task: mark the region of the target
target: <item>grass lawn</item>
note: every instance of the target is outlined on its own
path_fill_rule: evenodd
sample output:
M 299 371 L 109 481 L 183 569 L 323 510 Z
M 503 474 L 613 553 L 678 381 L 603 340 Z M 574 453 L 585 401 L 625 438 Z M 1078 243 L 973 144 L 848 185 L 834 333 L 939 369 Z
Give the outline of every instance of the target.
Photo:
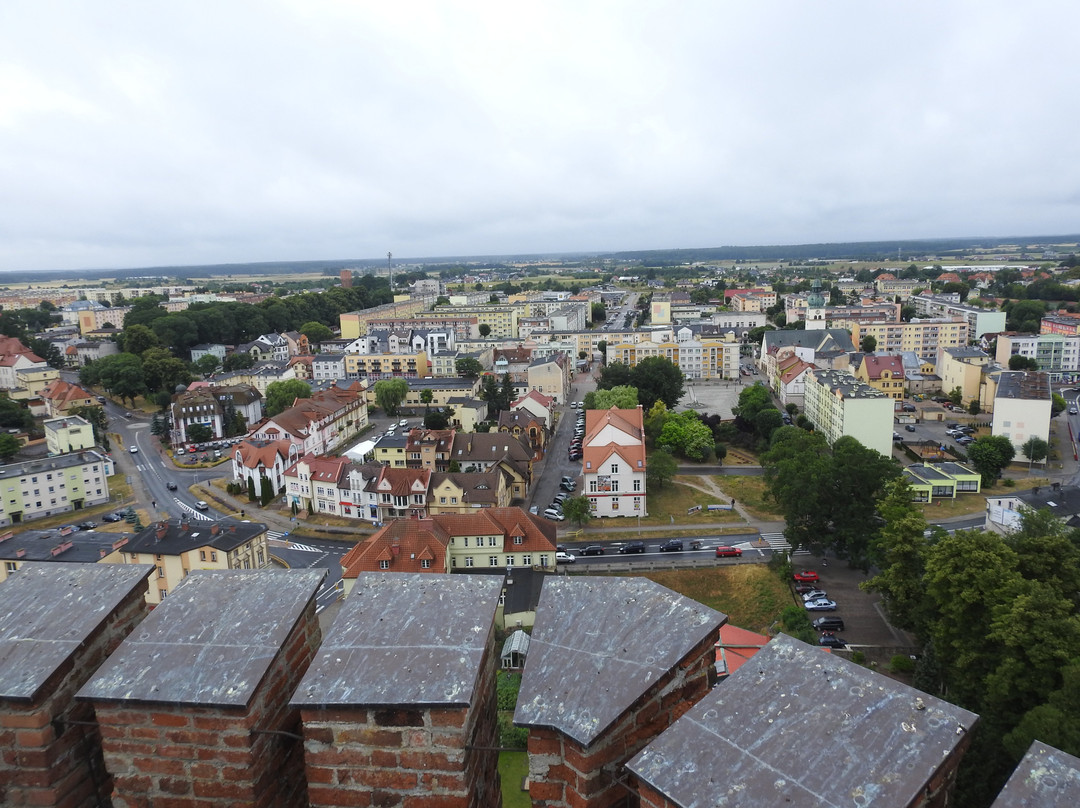
M 728 615 L 730 624 L 751 630 L 765 633 L 778 617 L 784 607 L 791 604 L 791 591 L 765 564 L 741 564 L 713 568 L 654 571 L 629 574 L 648 578 L 685 596 Z
M 728 510 L 709 512 L 704 506 L 711 504 L 728 504 L 730 500 L 709 494 L 685 484 L 675 481 L 658 490 L 654 489 L 648 492 L 648 507 L 651 515 L 640 519 L 642 526 L 657 526 L 670 524 L 672 515 L 679 524 L 723 525 L 725 523 L 742 522 L 741 517 L 735 512 Z M 694 506 L 701 506 L 702 511 L 691 514 L 687 513 L 688 509 Z
M 736 499 L 740 507 L 744 508 L 754 519 L 766 521 L 783 521 L 783 516 L 775 510 L 775 504 L 765 496 L 765 480 L 763 476 L 726 476 L 714 478 L 716 483 L 728 494 Z
M 505 808 L 531 808 L 532 803 L 528 793 L 520 789 L 523 779 L 528 773 L 528 757 L 525 751 L 504 752 L 499 753 L 499 762 L 498 766 L 501 780 L 502 804 Z

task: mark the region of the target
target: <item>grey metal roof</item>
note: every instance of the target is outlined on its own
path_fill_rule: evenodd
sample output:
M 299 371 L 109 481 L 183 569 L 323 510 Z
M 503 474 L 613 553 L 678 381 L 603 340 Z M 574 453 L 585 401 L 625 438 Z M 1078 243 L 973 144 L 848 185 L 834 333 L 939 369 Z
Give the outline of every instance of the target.
M 726 622 L 726 616 L 644 578 L 624 578 L 552 576 L 545 581 L 538 608 L 514 720 L 518 726 L 551 727 L 585 746 L 593 742 L 696 645 Z
M 195 570 L 135 629 L 76 696 L 81 699 L 115 702 L 161 703 L 224 707 L 246 706 L 326 575 L 324 570 Z
M 920 795 L 943 762 L 978 721 L 979 716 L 799 641 L 780 634 L 629 762 L 628 768 L 677 806 L 723 805 L 732 808 L 768 805 L 833 806 L 850 805 L 909 805 Z
M 144 582 L 153 569 L 152 565 L 111 565 L 91 563 L 60 564 L 44 562 L 27 562 L 0 587 L 0 698 L 22 701 L 34 701 L 43 686 L 101 624 L 105 622 L 119 604 Z
M 1080 759 L 1035 740 L 990 808 L 1073 808 L 1080 803 Z
M 472 703 L 503 582 L 501 575 L 473 576 L 364 572 L 343 604 L 316 657 L 293 696 L 292 704 L 299 707 L 368 706 L 462 706 Z
M 117 543 L 129 535 L 124 533 L 88 531 L 76 531 L 66 535 L 55 529 L 23 531 L 7 539 L 0 538 L 0 560 L 94 563 L 117 548 Z
M 998 374 L 998 384 L 997 397 L 1002 398 L 1050 401 L 1052 392 L 1048 373 L 1037 371 L 1003 371 Z

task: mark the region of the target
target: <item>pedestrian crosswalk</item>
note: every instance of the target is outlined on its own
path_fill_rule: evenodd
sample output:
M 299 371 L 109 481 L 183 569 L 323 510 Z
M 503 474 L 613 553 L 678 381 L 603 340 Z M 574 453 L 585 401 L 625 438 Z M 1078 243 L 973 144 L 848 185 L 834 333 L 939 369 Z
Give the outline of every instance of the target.
M 287 547 L 292 550 L 303 552 L 321 553 L 325 553 L 325 550 L 301 543 L 294 542 L 289 539 L 289 533 L 279 531 L 271 530 L 267 532 L 268 541 L 276 546 Z
M 809 551 L 804 549 L 797 549 L 793 551 L 791 546 L 786 537 L 782 532 L 773 532 L 771 533 L 762 533 L 761 537 L 769 546 L 771 550 L 790 552 L 791 556 L 810 555 Z

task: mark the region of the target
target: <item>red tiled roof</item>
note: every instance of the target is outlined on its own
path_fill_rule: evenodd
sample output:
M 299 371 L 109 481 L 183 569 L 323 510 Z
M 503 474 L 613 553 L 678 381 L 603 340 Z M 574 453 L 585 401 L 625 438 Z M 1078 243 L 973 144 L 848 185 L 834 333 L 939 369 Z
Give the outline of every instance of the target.
M 716 648 L 716 661 L 719 674 L 725 676 L 733 673 L 770 641 L 769 637 L 727 624 L 720 627 L 720 640 Z
M 244 440 L 238 444 L 236 450 L 240 453 L 242 465 L 248 468 L 258 468 L 260 464 L 265 468 L 271 468 L 275 465 L 275 461 L 278 456 L 282 458 L 283 462 L 287 462 L 292 442 L 287 440 L 256 441 Z
M 608 410 L 590 410 L 586 412 L 586 425 L 583 443 L 583 466 L 595 472 L 613 453 L 617 454 L 634 469 L 645 469 L 645 452 L 643 422 L 643 412 L 640 407 L 632 410 L 612 407 Z M 633 442 L 627 445 L 621 445 L 614 442 L 597 443 L 602 432 L 610 426 L 626 434 Z
M 866 370 L 867 377 L 872 380 L 880 379 L 884 371 L 892 372 L 892 379 L 905 379 L 903 362 L 901 357 L 894 355 L 866 355 L 863 359 L 863 364 Z

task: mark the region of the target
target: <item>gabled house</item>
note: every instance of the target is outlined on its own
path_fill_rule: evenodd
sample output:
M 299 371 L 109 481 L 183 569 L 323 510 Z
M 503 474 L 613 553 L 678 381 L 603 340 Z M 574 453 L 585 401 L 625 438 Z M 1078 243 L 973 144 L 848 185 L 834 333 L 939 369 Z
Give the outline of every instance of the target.
M 424 469 L 443 472 L 448 471 L 456 433 L 454 429 L 436 430 L 421 428 L 413 428 L 407 433 L 405 449 L 407 467 Z
M 268 333 L 260 336 L 250 342 L 237 346 L 236 351 L 249 354 L 256 363 L 269 360 L 287 362 L 290 356 L 289 341 L 283 336 L 277 333 Z
M 553 424 L 553 414 L 557 403 L 554 398 L 534 390 L 530 390 L 511 404 L 511 411 L 527 410 L 532 416 L 543 422 L 544 426 L 550 429 Z
M 527 410 L 521 409 L 520 410 L 500 411 L 497 428 L 500 433 L 508 433 L 528 441 L 535 453 L 540 454 L 544 449 L 547 442 L 547 430 L 544 422 Z
M 509 507 L 511 500 L 511 489 L 508 483 L 508 474 L 500 469 L 488 472 L 478 472 L 436 473 L 432 474 L 428 499 L 428 513 L 432 515 L 450 513 L 464 513 L 480 508 Z
M 246 439 L 233 447 L 231 451 L 232 479 L 240 481 L 245 490 L 251 490 L 252 485 L 257 496 L 263 491 L 262 478 L 269 479 L 272 490 L 276 493 L 282 491 L 285 485 L 285 470 L 294 464 L 300 457 L 298 446 L 290 441 L 282 440 L 275 441 Z
M 427 504 L 432 472 L 426 469 L 419 469 L 383 467 L 378 476 L 369 484 L 368 489 L 375 494 L 380 521 L 386 522 L 396 519 L 427 517 Z
M 565 354 L 560 353 L 533 359 L 526 370 L 527 382 L 527 389 L 533 390 L 552 397 L 558 403 L 565 403 L 568 399 L 572 369 L 571 363 Z
M 647 515 L 646 484 L 646 457 L 642 407 L 631 409 L 588 410 L 586 416 L 582 464 L 584 495 L 588 496 L 593 516 L 611 516 L 634 517 Z
M 807 362 L 791 352 L 776 362 L 777 379 L 775 387 L 778 396 L 783 406 L 792 403 L 801 409 L 804 405 L 805 395 L 806 376 L 807 372 L 816 368 L 813 363 Z
M 532 451 L 524 441 L 506 433 L 456 433 L 450 459 L 457 462 L 460 470 L 465 472 L 488 471 L 496 468 L 505 471 L 509 476 L 513 500 L 525 499 L 531 486 L 533 457 Z
M 288 440 L 298 445 L 303 454 L 320 455 L 331 451 L 353 438 L 367 423 L 367 406 L 364 392 L 354 389 L 345 389 L 335 386 L 313 393 L 309 399 L 297 399 L 293 406 L 270 418 L 265 419 L 250 430 L 248 437 L 263 440 Z
M 0 389 L 14 389 L 18 386 L 17 371 L 33 368 L 43 368 L 48 366 L 46 361 L 32 352 L 15 337 L 2 337 L 0 341 Z
M 46 402 L 46 409 L 49 417 L 54 418 L 68 416 L 74 409 L 82 407 L 100 407 L 95 395 L 79 385 L 69 383 L 61 379 L 56 379 L 41 391 L 41 398 Z
M 889 397 L 895 400 L 902 400 L 904 396 L 906 383 L 906 375 L 902 357 L 898 355 L 865 354 L 856 369 L 854 375 L 861 381 L 882 392 Z

